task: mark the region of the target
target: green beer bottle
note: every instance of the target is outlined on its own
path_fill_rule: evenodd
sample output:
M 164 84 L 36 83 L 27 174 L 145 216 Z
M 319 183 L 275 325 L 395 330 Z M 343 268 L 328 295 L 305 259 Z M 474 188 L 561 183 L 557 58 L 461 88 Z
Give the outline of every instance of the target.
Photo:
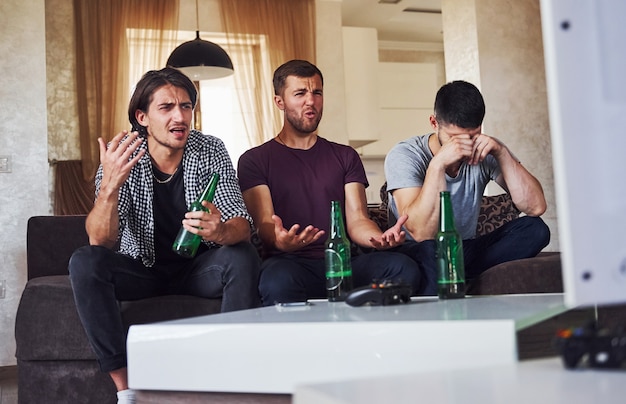
M 325 245 L 325 254 L 326 284 L 328 300 L 332 302 L 345 300 L 346 296 L 352 289 L 352 278 L 351 257 L 350 244 L 345 230 L 344 221 L 341 208 L 339 201 L 331 201 L 331 209 L 329 235 Z
M 465 283 L 464 260 L 462 240 L 454 225 L 453 211 L 449 191 L 442 191 L 440 194 L 440 213 L 439 230 L 436 236 L 436 257 L 438 272 L 438 295 L 440 299 L 448 299 L 461 298 L 465 297 Z
M 183 257 L 190 258 L 194 257 L 202 240 L 201 236 L 198 235 L 186 230 L 182 225 L 172 247 L 172 250 Z M 213 200 L 219 179 L 219 173 L 213 173 L 210 178 L 208 183 L 205 189 L 195 201 L 190 204 L 189 211 L 208 211 L 202 204 L 203 201 L 212 202 Z

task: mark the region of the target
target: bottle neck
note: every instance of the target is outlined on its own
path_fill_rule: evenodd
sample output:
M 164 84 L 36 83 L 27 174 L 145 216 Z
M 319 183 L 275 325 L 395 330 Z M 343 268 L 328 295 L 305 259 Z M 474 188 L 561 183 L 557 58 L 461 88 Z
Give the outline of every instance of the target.
M 450 197 L 450 193 L 447 191 L 442 191 L 440 194 L 440 213 L 439 230 L 442 232 L 451 231 L 455 231 L 454 216 Z
M 329 238 L 347 238 L 344 224 L 342 210 L 339 201 L 331 201 L 331 214 L 329 232 Z
M 203 192 L 198 199 L 199 202 L 205 201 L 212 202 L 214 197 L 218 182 L 219 182 L 219 174 L 214 172 L 211 176 L 207 185 Z

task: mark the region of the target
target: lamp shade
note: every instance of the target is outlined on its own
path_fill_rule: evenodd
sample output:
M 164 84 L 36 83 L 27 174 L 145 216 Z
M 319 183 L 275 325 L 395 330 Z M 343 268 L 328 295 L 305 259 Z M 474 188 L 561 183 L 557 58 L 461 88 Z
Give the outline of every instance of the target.
M 196 31 L 196 39 L 183 43 L 174 49 L 167 61 L 167 66 L 177 68 L 194 81 L 219 78 L 234 74 L 233 64 L 227 53 L 217 44 L 204 40 L 200 39 L 199 31 Z

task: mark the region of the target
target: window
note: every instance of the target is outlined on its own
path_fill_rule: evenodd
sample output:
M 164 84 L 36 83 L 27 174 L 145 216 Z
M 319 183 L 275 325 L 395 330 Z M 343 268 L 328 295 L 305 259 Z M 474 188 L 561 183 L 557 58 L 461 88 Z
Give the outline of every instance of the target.
M 240 155 L 252 146 L 252 145 L 247 135 L 242 111 L 238 100 L 233 75 L 218 79 L 200 81 L 201 124 L 201 129 L 203 133 L 215 136 L 221 139 L 224 142 L 235 167 Z

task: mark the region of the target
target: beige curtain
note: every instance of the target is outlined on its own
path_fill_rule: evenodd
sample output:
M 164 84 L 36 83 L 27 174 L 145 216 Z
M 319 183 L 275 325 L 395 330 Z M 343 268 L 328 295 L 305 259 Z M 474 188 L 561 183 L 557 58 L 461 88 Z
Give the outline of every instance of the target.
M 127 38 L 127 29 L 152 30 L 160 33 L 153 38 L 158 43 L 135 59 L 140 61 L 136 68 L 148 70 L 164 67 L 168 56 L 160 50 L 165 47 L 157 45 L 165 42 L 171 53 L 171 44 L 176 36 L 178 22 L 179 0 L 74 0 L 75 32 L 76 41 L 78 114 L 83 175 L 85 179 L 92 179 L 99 164 L 98 136 L 108 141 L 118 132 L 129 127 L 127 108 L 130 94 L 129 83 L 129 56 Z
M 242 111 L 252 111 L 246 115 L 245 124 L 251 144 L 258 145 L 272 137 L 280 130 L 282 124 L 279 112 L 273 105 L 272 72 L 281 64 L 292 59 L 304 59 L 315 63 L 315 0 L 219 0 L 223 28 L 227 36 L 228 47 L 235 71 L 235 81 Z M 264 55 L 261 48 L 268 49 L 270 72 L 262 69 Z M 261 42 L 257 41 L 261 35 Z

